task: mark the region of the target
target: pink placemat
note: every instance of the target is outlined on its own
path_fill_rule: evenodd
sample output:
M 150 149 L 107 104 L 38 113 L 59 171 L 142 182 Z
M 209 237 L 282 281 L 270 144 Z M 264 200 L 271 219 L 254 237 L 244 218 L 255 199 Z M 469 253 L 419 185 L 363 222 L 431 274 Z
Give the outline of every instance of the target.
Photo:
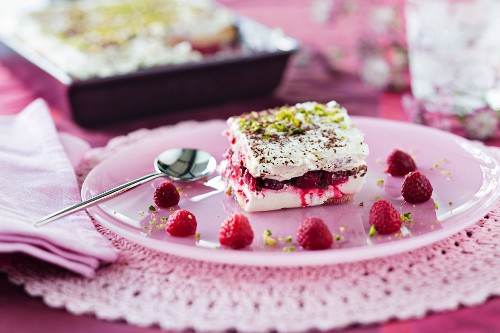
M 121 251 L 120 259 L 115 264 L 102 268 L 93 280 L 84 279 L 55 267 L 24 257 L 18 257 L 2 264 L 1 269 L 7 271 L 12 282 L 23 285 L 29 294 L 42 297 L 50 307 L 62 307 L 75 314 L 91 313 L 102 319 L 121 320 L 140 326 L 157 325 L 166 329 L 208 331 L 222 331 L 233 329 L 243 332 L 262 332 L 272 330 L 281 332 L 304 331 L 314 328 L 324 330 L 344 327 L 356 323 L 366 324 L 381 322 L 394 318 L 402 319 L 422 317 L 430 311 L 454 310 L 461 305 L 470 306 L 482 303 L 490 296 L 500 295 L 500 203 L 475 225 L 440 242 L 400 255 L 354 263 L 316 267 L 286 268 L 244 267 L 204 262 L 158 253 L 135 244 L 98 225 L 97 229 Z M 161 135 L 163 131 L 170 131 L 171 126 L 151 130 L 142 130 L 112 140 L 107 147 L 91 150 L 78 169 L 80 183 L 97 163 L 132 143 Z

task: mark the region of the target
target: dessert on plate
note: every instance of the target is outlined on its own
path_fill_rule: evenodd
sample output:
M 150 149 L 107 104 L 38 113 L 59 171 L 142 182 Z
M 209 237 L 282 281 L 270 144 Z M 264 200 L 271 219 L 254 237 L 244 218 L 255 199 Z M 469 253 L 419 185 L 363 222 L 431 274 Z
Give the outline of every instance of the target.
M 226 181 L 228 194 L 234 194 L 241 207 L 247 212 L 275 210 L 285 208 L 313 206 L 325 204 L 340 204 L 351 200 L 364 184 L 367 168 L 365 160 L 369 151 L 362 132 L 353 124 L 345 109 L 334 100 L 326 104 L 309 102 L 235 116 L 228 119 L 228 128 L 225 133 L 229 139 L 230 145 L 225 154 L 225 160 L 222 165 L 222 177 Z

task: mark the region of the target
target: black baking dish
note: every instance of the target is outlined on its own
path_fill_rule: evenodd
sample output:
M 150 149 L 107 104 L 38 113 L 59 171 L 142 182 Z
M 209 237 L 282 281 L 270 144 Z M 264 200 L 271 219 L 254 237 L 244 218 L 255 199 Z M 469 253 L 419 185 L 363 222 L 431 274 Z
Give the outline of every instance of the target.
M 175 65 L 169 65 L 140 70 L 127 74 L 108 77 L 79 80 L 74 79 L 15 37 L 3 37 L 0 41 L 0 60 L 17 76 L 51 104 L 72 118 L 78 124 L 89 127 L 166 113 L 271 93 L 279 84 L 290 55 L 297 51 L 298 45 L 296 41 L 256 22 L 245 18 L 238 19 L 239 43 L 238 51 L 231 55 L 221 58 L 208 56 L 201 61 Z

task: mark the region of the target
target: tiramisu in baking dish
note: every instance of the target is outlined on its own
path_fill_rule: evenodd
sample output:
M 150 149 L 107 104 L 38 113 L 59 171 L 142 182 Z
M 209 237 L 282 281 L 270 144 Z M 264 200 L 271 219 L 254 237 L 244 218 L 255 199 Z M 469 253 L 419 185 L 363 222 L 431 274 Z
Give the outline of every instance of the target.
M 46 8 L 29 12 L 19 19 L 19 23 L 15 30 L 15 35 L 66 73 L 75 78 L 83 80 L 95 77 L 107 77 L 135 72 L 140 69 L 202 61 L 204 54 L 211 54 L 221 51 L 235 43 L 238 38 L 235 14 L 211 0 L 127 0 L 82 0 L 78 1 L 52 3 Z
M 340 204 L 351 200 L 364 184 L 367 170 L 365 159 L 368 154 L 368 147 L 364 140 L 364 134 L 352 123 L 345 108 L 334 101 L 325 104 L 309 102 L 251 113 L 229 118 L 226 132 L 230 145 L 226 152 L 221 175 L 227 183 L 227 192 L 234 195 L 242 208 L 247 212 L 275 210 L 285 208 L 313 206 L 325 204 Z

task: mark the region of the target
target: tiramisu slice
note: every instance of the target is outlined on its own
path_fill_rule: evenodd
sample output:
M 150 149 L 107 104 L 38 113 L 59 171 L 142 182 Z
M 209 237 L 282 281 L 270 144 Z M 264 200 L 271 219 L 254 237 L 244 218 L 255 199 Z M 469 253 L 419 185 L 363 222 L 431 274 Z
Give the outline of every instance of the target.
M 332 101 L 325 105 L 314 102 L 310 102 L 250 113 L 228 119 L 228 128 L 226 132 L 231 146 L 226 152 L 222 175 L 228 186 L 228 193 L 233 193 L 242 208 L 247 212 L 274 210 L 285 208 L 312 206 L 326 204 L 338 204 L 351 200 L 354 194 L 358 192 L 364 183 L 367 170 L 365 159 L 368 154 L 368 147 L 364 140 L 364 134 L 352 124 L 346 110 L 336 102 Z

